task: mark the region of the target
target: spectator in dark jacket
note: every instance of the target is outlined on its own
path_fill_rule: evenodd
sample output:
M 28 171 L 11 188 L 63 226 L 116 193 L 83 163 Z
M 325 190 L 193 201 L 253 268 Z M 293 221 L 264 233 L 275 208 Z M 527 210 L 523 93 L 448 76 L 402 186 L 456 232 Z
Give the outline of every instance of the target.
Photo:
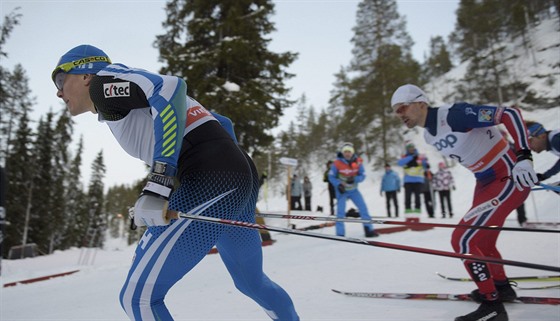
M 312 189 L 312 185 L 310 181 L 308 176 L 304 176 L 303 188 L 303 192 L 305 208 L 306 211 L 311 211 L 311 201 Z
M 433 194 L 432 182 L 433 174 L 430 169 L 430 166 L 428 165 L 424 173 L 424 182 L 421 188 L 421 192 L 423 196 L 426 209 L 427 213 L 430 218 L 434 218 L 435 197 L 434 199 Z
M 328 184 L 329 201 L 330 209 L 330 215 L 334 216 L 335 215 L 334 210 L 334 202 L 336 198 L 336 194 L 334 185 L 330 182 L 328 176 L 333 162 L 334 161 L 330 160 L 326 163 L 326 169 L 324 173 L 323 180 L 324 182 Z

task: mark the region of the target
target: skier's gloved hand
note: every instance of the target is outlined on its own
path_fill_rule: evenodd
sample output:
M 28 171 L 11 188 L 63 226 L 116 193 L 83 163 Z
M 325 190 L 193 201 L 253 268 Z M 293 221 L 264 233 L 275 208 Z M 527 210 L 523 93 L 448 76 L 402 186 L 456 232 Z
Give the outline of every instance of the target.
M 530 150 L 522 150 L 517 153 L 517 161 L 515 165 L 512 170 L 512 177 L 517 189 L 521 191 L 525 188 L 530 188 L 534 186 L 538 181 L 537 175 L 534 170 L 532 160 L 532 155 Z
M 148 181 L 134 207 L 134 223 L 138 226 L 155 226 L 168 225 L 170 221 L 167 217 L 168 200 L 173 190 L 174 175 L 176 171 L 173 167 L 163 163 L 155 162 L 152 173 L 149 174 Z
M 355 180 L 356 179 L 352 176 L 353 177 L 348 177 L 346 181 L 348 185 L 349 184 L 354 184 Z
M 417 163 L 418 157 L 419 156 L 415 153 L 412 158 L 406 165 L 406 167 L 414 167 L 418 166 L 418 161 Z
M 346 189 L 344 185 L 342 183 L 337 186 L 338 191 L 342 194 L 345 193 Z
M 154 195 L 148 194 L 142 194 L 138 199 L 135 204 L 134 209 L 134 222 L 136 226 L 161 226 L 169 224 L 170 220 L 166 218 L 168 202 L 167 199 L 162 198 Z

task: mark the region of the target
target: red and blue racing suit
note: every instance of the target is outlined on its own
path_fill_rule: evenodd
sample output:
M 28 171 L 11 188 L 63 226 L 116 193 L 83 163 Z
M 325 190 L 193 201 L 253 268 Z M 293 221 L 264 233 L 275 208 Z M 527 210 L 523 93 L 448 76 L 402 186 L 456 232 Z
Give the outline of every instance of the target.
M 472 206 L 459 223 L 459 225 L 488 226 L 503 226 L 507 216 L 524 202 L 530 191 L 529 187 L 519 191 L 510 177 L 516 161 L 515 151 L 529 149 L 527 131 L 520 112 L 515 108 L 475 105 L 464 103 L 458 103 L 437 108 L 429 108 L 426 122 L 424 135 L 426 142 L 435 147 L 441 154 L 454 159 L 474 173 L 476 181 Z M 453 231 L 451 242 L 454 250 L 459 253 L 498 258 L 502 258 L 496 246 L 499 230 L 465 229 L 458 228 Z M 503 265 L 464 260 L 464 265 L 477 285 L 481 294 L 490 295 L 496 291 L 495 285 L 508 281 Z M 515 150 L 511 149 L 497 126 L 502 123 L 513 138 Z

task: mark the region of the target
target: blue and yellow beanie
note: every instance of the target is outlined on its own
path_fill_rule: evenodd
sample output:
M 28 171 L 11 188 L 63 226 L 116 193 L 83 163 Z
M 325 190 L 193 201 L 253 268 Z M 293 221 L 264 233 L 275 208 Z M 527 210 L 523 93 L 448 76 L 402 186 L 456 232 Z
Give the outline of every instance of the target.
M 71 49 L 61 57 L 52 73 L 51 77 L 55 82 L 55 76 L 60 72 L 64 72 L 70 74 L 95 74 L 108 65 L 112 63 L 111 62 L 107 54 L 103 51 L 95 46 L 84 44 Z

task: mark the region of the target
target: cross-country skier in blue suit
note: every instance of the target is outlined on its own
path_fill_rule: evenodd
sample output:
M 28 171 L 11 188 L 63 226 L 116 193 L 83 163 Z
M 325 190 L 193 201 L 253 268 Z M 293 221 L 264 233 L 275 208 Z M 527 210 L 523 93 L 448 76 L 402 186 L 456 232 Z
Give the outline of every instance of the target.
M 63 54 L 51 76 L 58 90 L 56 95 L 64 100 L 72 116 L 88 112 L 96 113 L 100 122 L 106 123 L 121 146 L 131 155 L 142 160 L 151 166 L 148 182 L 134 207 L 134 222 L 139 226 L 148 226 L 138 245 L 133 262 L 120 295 L 121 306 L 131 320 L 154 321 L 174 320 L 164 303 L 165 296 L 172 286 L 188 273 L 215 245 L 237 288 L 258 303 L 273 320 L 299 320 L 292 301 L 287 293 L 265 275 L 262 269 L 262 249 L 258 231 L 231 226 L 173 218 L 177 211 L 220 218 L 254 222 L 258 186 L 258 175 L 251 159 L 236 143 L 231 122 L 225 117 L 211 113 L 195 100 L 187 96 L 186 83 L 179 77 L 162 75 L 113 63 L 103 51 L 91 45 L 80 45 Z M 176 190 L 174 182 L 175 178 L 180 182 Z

